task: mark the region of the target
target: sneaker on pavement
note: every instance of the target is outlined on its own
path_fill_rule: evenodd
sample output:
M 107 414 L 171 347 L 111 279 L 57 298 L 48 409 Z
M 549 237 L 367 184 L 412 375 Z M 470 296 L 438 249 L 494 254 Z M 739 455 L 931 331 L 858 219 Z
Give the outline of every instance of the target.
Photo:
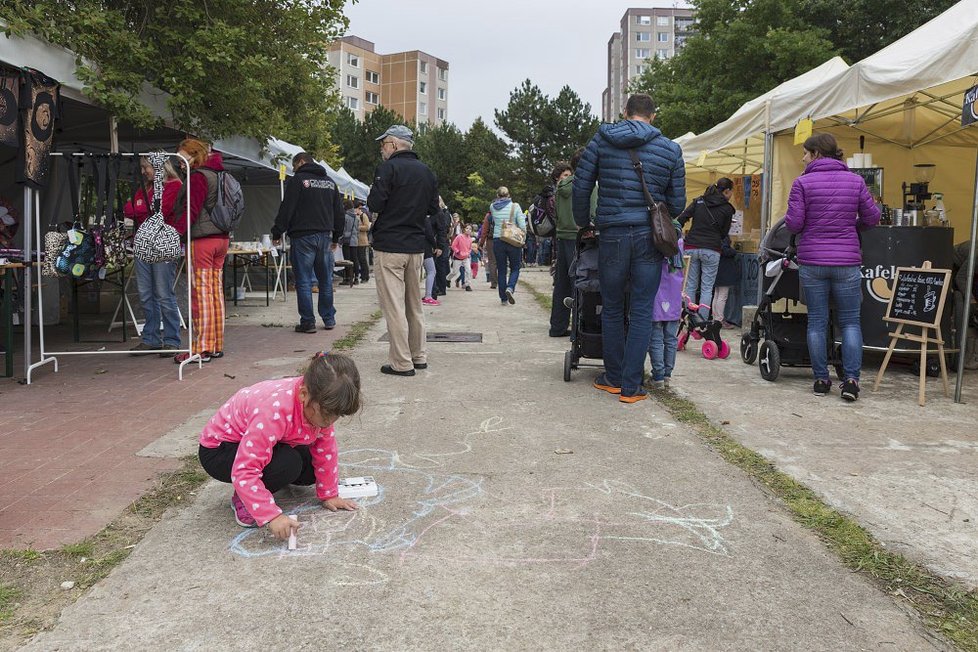
M 508 288 L 505 291 L 505 292 L 508 303 L 512 305 L 516 303 L 515 297 L 512 289 Z
M 421 302 L 425 305 L 433 306 L 437 306 L 441 305 L 440 301 L 437 300 L 433 298 L 423 298 Z
M 409 377 L 411 376 L 415 376 L 415 372 L 414 368 L 405 371 L 401 371 L 394 369 L 390 364 L 381 366 L 381 372 L 388 375 L 401 376 Z
M 619 394 L 619 400 L 620 402 L 629 404 L 644 400 L 648 398 L 648 394 L 643 390 L 639 389 L 637 393 L 631 395 Z
M 831 388 L 831 382 L 826 379 L 818 379 L 814 381 L 814 395 L 819 396 L 825 396 L 830 392 Z
M 660 390 L 664 389 L 666 385 L 664 380 L 651 380 L 647 382 L 647 387 L 652 388 L 650 389 Z
M 466 285 L 465 287 L 465 291 L 469 292 L 473 291 L 471 287 L 472 286 Z
M 255 519 L 248 511 L 245 506 L 235 492 L 231 498 L 231 505 L 235 518 L 235 520 L 239 526 L 247 528 L 257 528 L 257 523 Z
M 141 342 L 130 349 L 130 355 L 135 357 L 136 356 L 150 355 L 154 352 L 159 351 L 162 347 L 148 344 L 144 342 Z
M 852 402 L 858 400 L 859 390 L 858 382 L 854 379 L 848 379 L 841 384 L 841 397 L 847 401 Z
M 621 393 L 621 388 L 610 384 L 607 379 L 606 374 L 602 373 L 593 381 L 593 387 L 600 390 L 616 395 Z
M 294 329 L 296 333 L 316 333 L 317 329 L 315 324 L 303 324 L 301 323 L 296 325 Z

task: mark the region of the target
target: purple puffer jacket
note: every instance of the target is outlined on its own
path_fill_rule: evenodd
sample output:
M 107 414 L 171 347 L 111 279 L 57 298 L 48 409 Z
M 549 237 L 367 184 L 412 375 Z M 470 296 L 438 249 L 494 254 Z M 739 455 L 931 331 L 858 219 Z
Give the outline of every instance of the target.
M 797 240 L 797 259 L 800 264 L 826 266 L 854 266 L 862 263 L 860 243 L 857 231 L 874 227 L 879 223 L 880 213 L 863 179 L 849 170 L 843 161 L 829 158 L 820 158 L 809 163 L 803 174 L 794 181 L 789 196 L 785 225 L 793 233 L 800 234 Z

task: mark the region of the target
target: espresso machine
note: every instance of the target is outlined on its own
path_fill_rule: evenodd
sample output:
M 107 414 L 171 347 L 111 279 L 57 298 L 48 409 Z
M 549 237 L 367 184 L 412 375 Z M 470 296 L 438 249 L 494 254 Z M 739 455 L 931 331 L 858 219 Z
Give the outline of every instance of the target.
M 903 210 L 903 221 L 906 226 L 924 226 L 925 201 L 931 199 L 932 195 L 929 191 L 929 184 L 934 178 L 936 171 L 936 164 L 917 164 L 913 166 L 915 182 L 908 185 L 905 181 L 902 185 L 904 206 Z

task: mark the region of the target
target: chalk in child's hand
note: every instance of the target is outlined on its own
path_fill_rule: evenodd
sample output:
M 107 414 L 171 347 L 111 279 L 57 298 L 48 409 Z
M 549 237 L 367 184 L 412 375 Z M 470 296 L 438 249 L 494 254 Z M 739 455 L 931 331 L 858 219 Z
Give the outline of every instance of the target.
M 290 533 L 288 541 L 288 550 L 296 550 L 297 546 L 296 531 L 290 528 Z M 289 515 L 289 517 L 292 521 L 297 523 L 297 515 Z

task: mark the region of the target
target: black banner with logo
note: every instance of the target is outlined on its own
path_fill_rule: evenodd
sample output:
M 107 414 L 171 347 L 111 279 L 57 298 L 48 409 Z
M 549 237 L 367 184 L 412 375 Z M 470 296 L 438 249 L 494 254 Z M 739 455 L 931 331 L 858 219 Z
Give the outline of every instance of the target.
M 962 112 L 962 126 L 967 126 L 978 121 L 978 84 L 970 89 L 965 93 Z
M 18 158 L 17 173 L 17 181 L 39 189 L 45 185 L 50 163 L 50 156 L 55 128 L 55 122 L 58 118 L 59 90 L 61 84 L 39 72 L 31 70 L 25 74 L 20 96 L 20 104 L 23 115 L 23 141 Z

